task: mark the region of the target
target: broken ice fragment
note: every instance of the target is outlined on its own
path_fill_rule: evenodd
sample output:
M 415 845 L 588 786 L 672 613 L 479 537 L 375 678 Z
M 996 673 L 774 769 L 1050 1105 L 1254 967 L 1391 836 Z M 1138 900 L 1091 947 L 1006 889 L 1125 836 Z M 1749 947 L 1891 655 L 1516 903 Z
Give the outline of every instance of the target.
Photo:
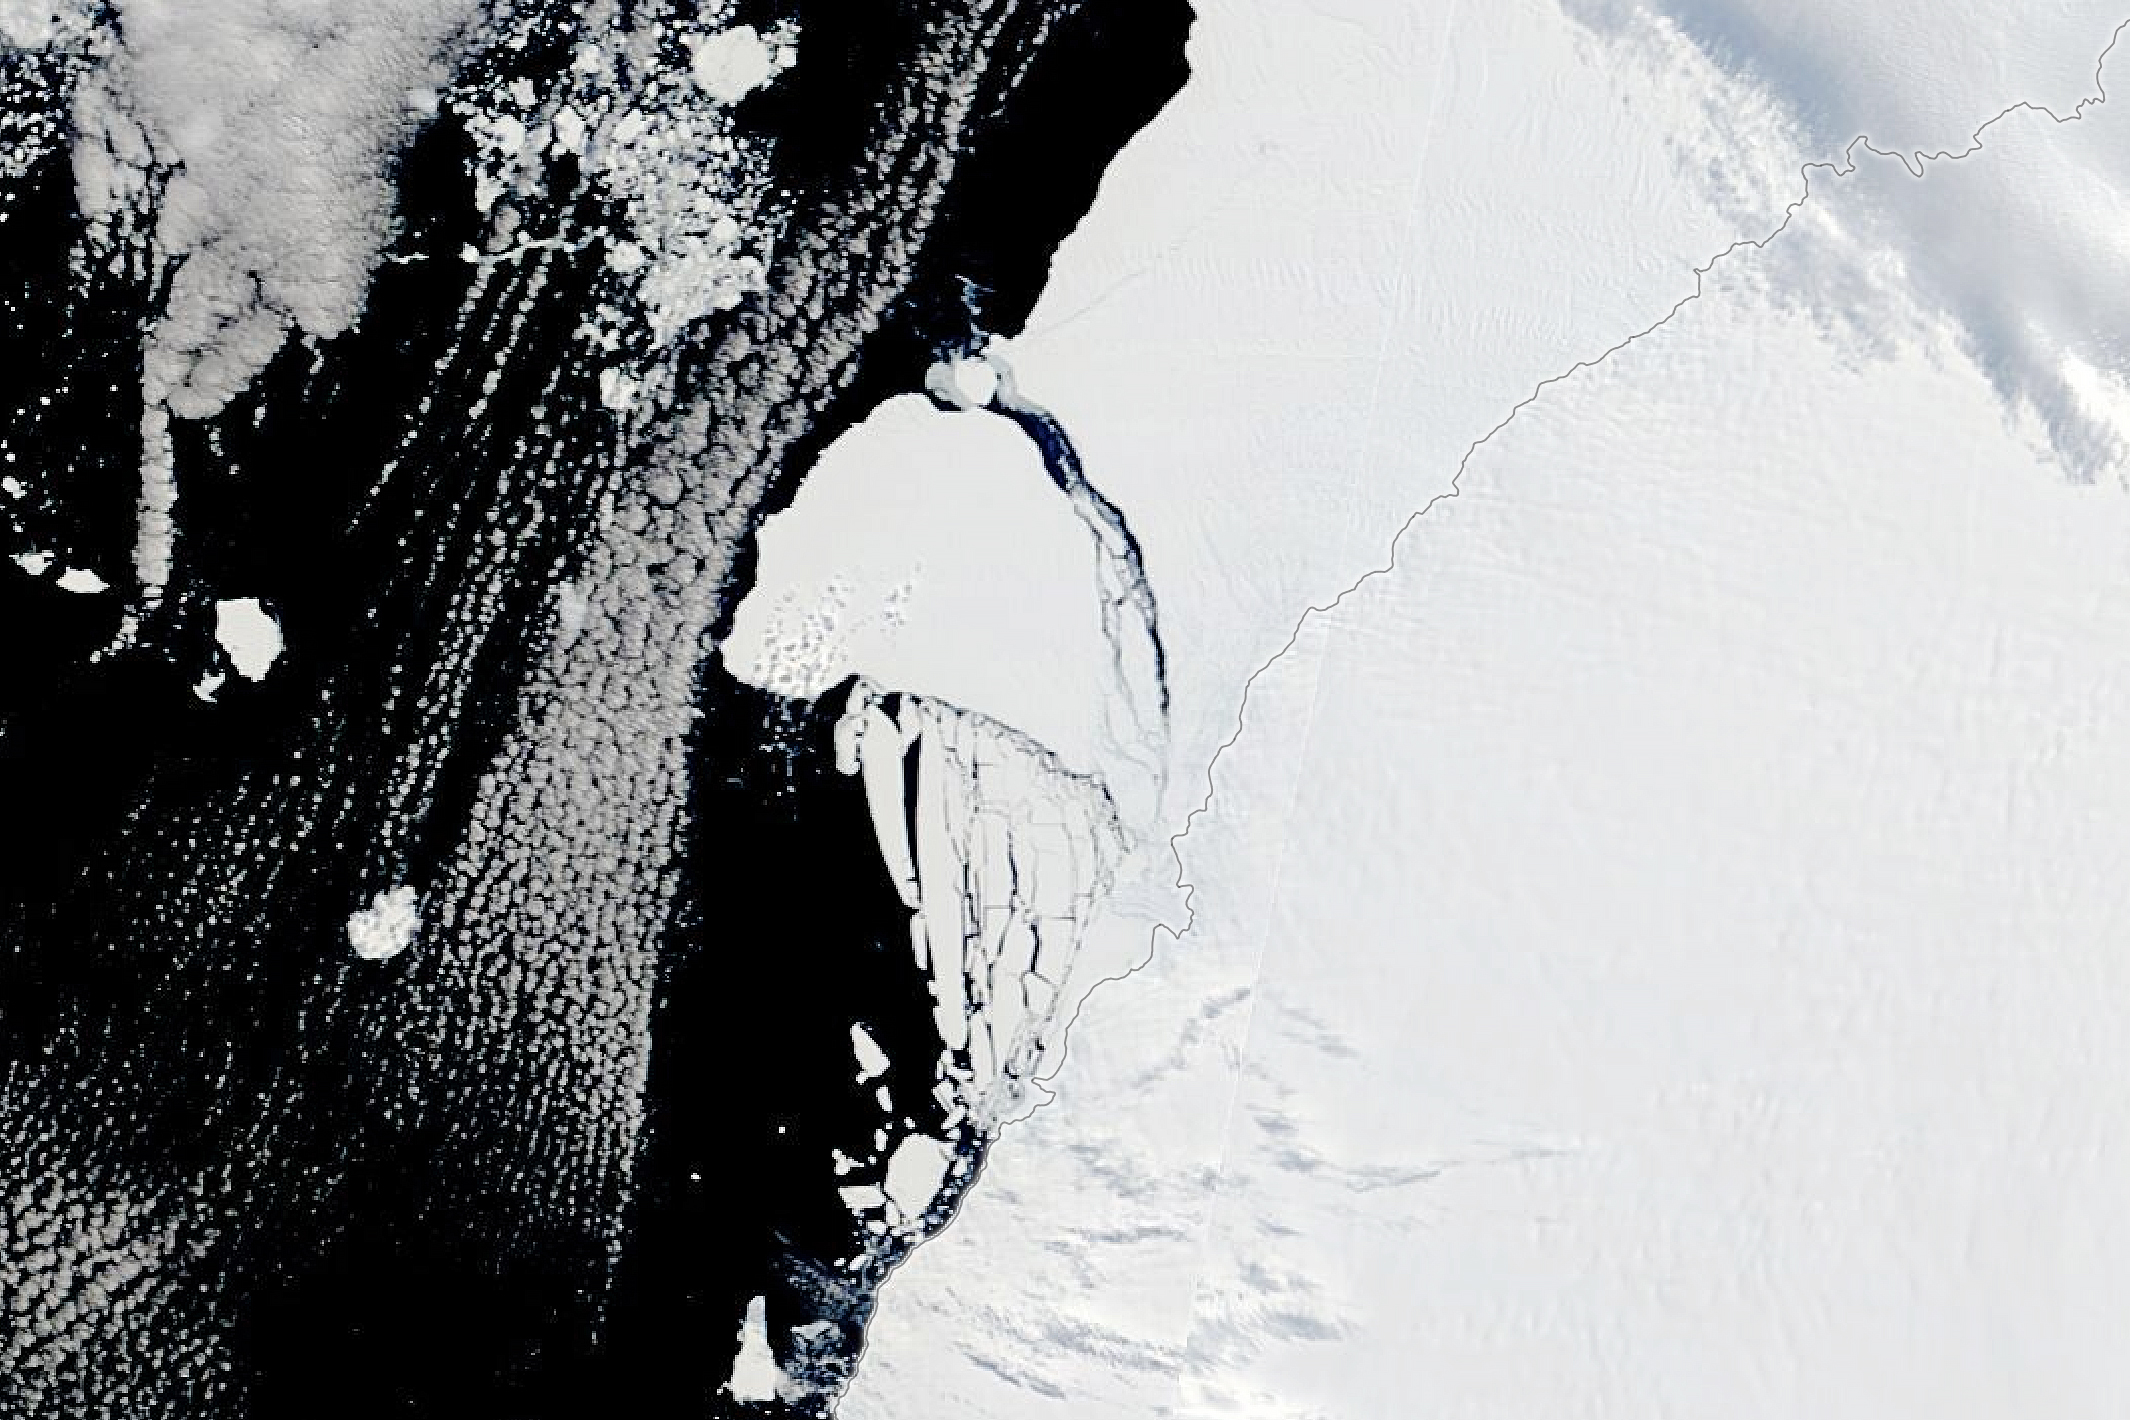
M 862 1025 L 854 1023 L 850 1028 L 854 1055 L 859 1067 L 858 1082 L 863 1083 L 883 1074 L 889 1066 L 889 1059 Z
M 732 1399 L 743 1404 L 756 1404 L 774 1400 L 781 1375 L 767 1338 L 766 1299 L 757 1294 L 748 1304 L 739 1335 L 739 1343 L 730 1378 L 724 1388 Z
M 58 578 L 57 585 L 62 589 L 72 593 L 83 594 L 101 593 L 107 589 L 107 585 L 102 578 L 92 571 L 71 567 Z
M 951 1149 L 940 1141 L 921 1134 L 912 1134 L 903 1139 L 889 1160 L 884 1186 L 887 1197 L 906 1215 L 914 1217 L 922 1214 L 938 1196 L 946 1180 L 953 1158 Z
M 47 554 L 35 552 L 15 554 L 12 560 L 25 572 L 34 577 L 41 577 L 47 572 L 52 564 L 52 558 Z
M 735 104 L 775 76 L 779 68 L 777 56 L 754 27 L 743 25 L 689 42 L 693 50 L 691 72 L 697 83 L 714 99 L 725 104 Z
M 397 956 L 411 944 L 419 926 L 418 895 L 413 887 L 401 886 L 377 893 L 369 907 L 350 915 L 347 924 L 347 936 L 357 956 L 367 961 L 383 961 Z
M 868 1211 L 884 1207 L 887 1196 L 877 1187 L 869 1185 L 858 1185 L 839 1188 L 838 1193 L 846 1208 L 855 1213 Z
M 911 734 L 887 712 L 875 687 L 863 681 L 853 690 L 850 712 L 837 729 L 838 766 L 844 773 L 861 775 L 882 859 L 905 904 L 914 909 L 920 905 L 918 872 L 907 825 L 906 773 Z
M 1000 386 L 997 368 L 987 359 L 978 356 L 938 361 L 927 373 L 926 389 L 936 403 L 945 408 L 957 410 L 981 409 L 989 406 L 997 396 Z
M 217 601 L 215 638 L 239 674 L 252 681 L 262 680 L 284 648 L 279 624 L 256 597 Z

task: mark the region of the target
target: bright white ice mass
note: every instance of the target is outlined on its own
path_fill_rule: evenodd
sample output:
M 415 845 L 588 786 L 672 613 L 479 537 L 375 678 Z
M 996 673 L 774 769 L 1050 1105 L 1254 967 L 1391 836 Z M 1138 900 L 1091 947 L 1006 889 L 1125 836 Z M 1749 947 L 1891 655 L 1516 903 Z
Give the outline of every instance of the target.
M 2130 959 L 2121 853 L 2130 775 L 2130 497 L 2124 478 L 2130 45 L 2109 49 L 2130 8 L 1516 0 L 1504 5 L 1203 6 L 1190 88 L 1118 162 L 1012 358 L 1137 521 L 1178 655 L 1171 831 L 1190 898 L 1164 891 L 1178 860 L 1149 848 L 1140 891 L 1106 925 L 1108 983 L 1086 997 L 1050 1107 L 1009 1131 L 960 1216 L 886 1287 L 846 1419 L 1086 1420 L 1715 1415 L 1805 1420 L 2130 1414 L 2130 1222 Z M 848 640 L 852 667 L 921 675 L 1004 624 L 1075 626 L 1061 579 L 988 603 L 919 601 L 892 636 Z M 912 413 L 896 432 L 901 486 L 1020 475 L 950 418 Z M 1044 660 L 1017 683 L 992 660 L 968 702 L 1011 720 L 1061 715 Z M 949 586 L 990 549 L 945 536 L 921 547 L 925 579 Z M 853 622 L 910 571 L 885 561 L 835 594 Z M 800 501 L 786 535 L 813 548 L 838 534 L 832 508 Z M 803 604 L 808 560 L 770 542 L 764 569 Z
M 283 644 L 279 624 L 256 597 L 219 600 L 216 605 L 216 639 L 238 673 L 250 680 L 262 680 L 282 652 Z
M 420 927 L 419 894 L 410 886 L 400 886 L 377 893 L 368 906 L 350 915 L 346 925 L 346 934 L 356 957 L 366 961 L 385 961 L 397 956 L 411 945 Z

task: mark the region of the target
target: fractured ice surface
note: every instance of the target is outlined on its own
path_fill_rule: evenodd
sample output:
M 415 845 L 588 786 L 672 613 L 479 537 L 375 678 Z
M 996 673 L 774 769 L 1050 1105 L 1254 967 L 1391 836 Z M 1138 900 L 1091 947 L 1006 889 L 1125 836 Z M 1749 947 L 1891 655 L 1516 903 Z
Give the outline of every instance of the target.
M 910 910 L 910 951 L 930 986 L 941 1049 L 939 1072 L 958 1107 L 986 1131 L 1024 1111 L 1036 1068 L 1059 1021 L 1060 993 L 1091 912 L 1107 888 L 1126 845 L 1108 794 L 1096 781 L 1067 772 L 1041 747 L 993 721 L 922 698 L 894 694 L 860 678 L 837 729 L 838 769 L 862 778 L 882 857 Z

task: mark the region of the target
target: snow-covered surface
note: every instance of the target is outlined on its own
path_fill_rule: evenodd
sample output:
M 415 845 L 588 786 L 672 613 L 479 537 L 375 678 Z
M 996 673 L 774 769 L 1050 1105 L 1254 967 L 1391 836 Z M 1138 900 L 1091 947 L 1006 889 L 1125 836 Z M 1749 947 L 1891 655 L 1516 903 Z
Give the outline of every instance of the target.
M 815 695 L 857 670 L 886 685 L 977 709 L 1003 720 L 1084 770 L 1099 766 L 1101 697 L 1112 693 L 1108 651 L 1095 610 L 1095 566 L 1087 535 L 1050 483 L 1035 447 L 1002 417 L 976 412 L 943 412 L 914 394 L 888 403 L 832 447 L 809 475 L 792 509 L 769 520 L 761 536 L 761 581 L 740 608 L 725 655 L 735 675 L 788 695 Z
M 1176 823 L 1196 802 L 1249 674 L 1288 639 L 1297 613 L 1383 563 L 1392 531 L 1464 476 L 1399 543 L 1399 568 L 1317 619 L 1251 688 L 1246 726 L 1181 849 L 1197 919 L 1133 978 L 1090 997 L 1050 1107 L 1008 1133 L 955 1222 L 887 1286 L 845 1417 L 1128 1417 L 2117 1415 L 2130 1400 L 2130 1370 L 2113 1338 L 2130 1250 L 2116 1201 L 2130 1184 L 2117 831 L 2130 786 L 2130 505 L 2118 456 L 2123 103 L 2052 123 L 2096 95 L 2095 63 L 2129 9 L 1724 4 L 1236 5 L 1201 15 L 1193 86 L 1119 162 L 1013 358 L 1138 525 L 1177 652 Z M 1129 962 L 1172 899 L 1148 887 L 1109 924 L 1113 967 Z M 984 634 L 980 608 L 959 623 L 907 617 L 895 654 Z M 1000 678 L 975 706 L 1017 724 L 1048 701 Z M 939 461 L 919 443 L 882 478 Z
M 1721 294 L 1531 419 L 1474 469 L 1467 496 L 1408 544 L 1410 566 L 1324 627 L 1310 723 L 1265 726 L 1300 766 L 1257 1008 L 1200 1316 L 1249 1311 L 1249 1269 L 1274 1266 L 1320 1281 L 1354 1338 L 1334 1348 L 1276 1339 L 1216 1381 L 1348 1413 L 1389 1413 L 1399 1393 L 1434 1392 L 1454 1415 L 1544 1414 L 1571 1398 L 1595 1413 L 1805 1416 L 2116 1414 L 2130 1395 L 2130 1372 L 2101 1319 L 2121 1314 L 2130 1242 L 2113 1202 L 2130 1176 L 2121 1026 L 2123 893 L 2111 843 L 2130 780 L 2130 703 L 2118 648 L 2130 624 L 2130 508 L 2119 487 L 2076 487 L 2006 434 L 1982 381 L 1955 358 L 1911 353 L 1861 367 L 1780 312 Z M 1342 1056 L 1295 1032 L 1289 1015 L 1327 1023 Z M 1387 1190 L 1339 1175 L 1382 1168 L 1406 1175 Z M 1252 750 L 1230 767 L 1247 805 Z M 1223 884 L 1247 863 L 1215 857 Z
M 2114 270 L 2130 195 L 2130 158 L 2119 118 L 2095 102 L 2109 89 L 2130 96 L 2130 41 L 2106 51 L 2130 9 L 2089 0 L 2057 6 L 2042 24 L 2027 9 L 1879 4 L 1858 15 L 1832 6 L 1668 0 L 1651 10 L 1596 0 L 1575 7 L 1627 66 L 1695 73 L 1693 89 L 1713 111 L 1735 113 L 1740 94 L 1812 157 L 1860 164 L 1859 181 L 1831 184 L 1775 252 L 1761 277 L 1776 297 L 1882 347 L 1942 319 L 2003 398 L 2036 418 L 2036 435 L 2078 477 L 2098 477 L 2120 464 L 2130 445 L 2130 384 L 2125 383 L 2121 340 L 2130 309 Z M 1700 180 L 1734 199 L 1728 174 Z M 1972 151 L 1987 151 L 1984 162 L 1947 161 Z M 1751 210 L 1727 203 L 1748 228 Z M 1929 168 L 1929 182 L 1901 180 Z

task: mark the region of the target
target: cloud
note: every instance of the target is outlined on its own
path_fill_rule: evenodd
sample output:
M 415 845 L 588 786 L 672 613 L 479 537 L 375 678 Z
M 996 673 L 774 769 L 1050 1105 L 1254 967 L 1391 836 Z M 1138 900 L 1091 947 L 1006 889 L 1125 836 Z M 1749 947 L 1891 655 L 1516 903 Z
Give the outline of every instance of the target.
M 159 161 L 172 169 L 157 218 L 157 245 L 182 261 L 148 352 L 151 377 L 174 412 L 200 418 L 217 411 L 269 361 L 291 326 L 323 339 L 343 332 L 358 316 L 369 276 L 390 234 L 392 200 L 385 163 L 415 123 L 411 93 L 440 79 L 439 56 L 448 39 L 477 12 L 466 0 L 360 0 L 334 5 L 263 0 L 227 0 L 205 7 L 155 0 L 124 0 L 118 11 L 125 45 L 102 84 L 86 90 L 82 120 L 91 140 L 103 129 L 138 125 Z

